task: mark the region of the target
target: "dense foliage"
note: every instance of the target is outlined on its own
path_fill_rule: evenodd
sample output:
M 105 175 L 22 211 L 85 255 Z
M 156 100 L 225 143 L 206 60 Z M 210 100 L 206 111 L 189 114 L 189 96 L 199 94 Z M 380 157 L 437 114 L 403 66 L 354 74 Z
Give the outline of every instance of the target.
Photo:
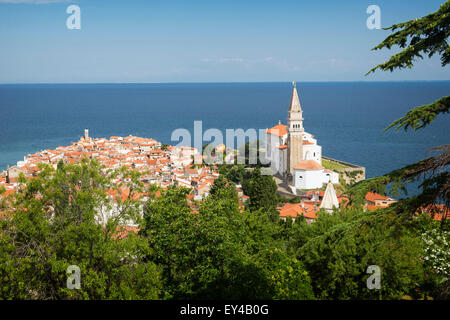
M 121 197 L 110 198 L 111 178 L 121 174 L 130 177 L 127 187 L 138 190 L 139 174 L 123 169 L 105 176 L 96 162 L 84 161 L 75 165 L 60 165 L 57 170 L 45 165 L 37 178 L 24 182 L 12 205 L 14 211 L 1 221 L 0 254 L 0 298 L 9 299 L 315 299 L 397 299 L 407 296 L 416 298 L 433 297 L 448 275 L 440 269 L 445 266 L 445 254 L 433 259 L 434 253 L 439 251 L 441 242 L 448 243 L 448 232 L 445 238 L 428 247 L 429 235 L 441 230 L 427 216 L 420 219 L 396 215 L 393 209 L 370 214 L 359 210 L 344 210 L 331 215 L 322 211 L 314 224 L 307 224 L 304 219 L 283 221 L 274 218 L 273 203 L 256 208 L 246 208 L 239 204 L 235 185 L 223 175 L 217 180 L 210 194 L 195 212 L 187 203 L 188 189 L 173 187 L 164 190 L 154 186 L 147 191 L 148 199 L 144 208 L 130 194 L 125 200 Z M 246 177 L 256 185 L 265 186 L 268 199 L 276 199 L 276 190 L 272 189 L 273 179 L 269 176 L 261 176 L 256 170 Z M 382 269 L 381 290 L 368 290 L 366 283 L 369 276 L 366 271 L 369 265 L 377 265 Z M 67 269 L 71 265 L 78 265 L 81 271 L 81 289 L 70 289 L 66 287 Z M 131 219 L 139 225 L 140 233 L 129 232 L 127 236 L 119 236 L 120 224 Z M 99 220 L 99 208 L 114 210 L 114 215 Z
M 49 166 L 42 166 L 42 171 L 37 177 L 24 183 L 14 200 L 13 206 L 14 210 L 9 217 L 0 220 L 0 298 L 11 299 L 157 299 L 161 287 L 160 272 L 155 264 L 144 259 L 151 252 L 146 240 L 132 235 L 122 240 L 117 240 L 119 219 L 109 219 L 106 224 L 99 223 L 99 211 L 106 209 L 113 204 L 107 198 L 106 191 L 111 182 L 108 177 L 103 175 L 97 163 L 84 161 L 77 165 L 59 165 L 57 171 Z M 81 290 L 71 290 L 66 287 L 67 268 L 72 265 L 79 266 L 81 273 Z M 114 209 L 117 217 L 131 216 L 135 213 L 127 199 L 119 206 Z

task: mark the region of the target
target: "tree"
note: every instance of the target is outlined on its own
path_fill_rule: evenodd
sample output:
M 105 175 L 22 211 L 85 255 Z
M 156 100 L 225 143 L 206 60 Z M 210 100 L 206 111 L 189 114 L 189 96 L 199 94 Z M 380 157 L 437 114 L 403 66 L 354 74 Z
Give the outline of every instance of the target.
M 233 165 L 232 167 L 227 170 L 222 171 L 222 173 L 220 173 L 225 175 L 227 179 L 237 184 L 242 184 L 247 175 L 247 170 L 246 170 L 244 165 Z
M 446 169 L 450 162 L 450 144 L 431 149 L 434 156 L 419 162 L 394 171 L 383 176 L 370 179 L 359 183 L 348 191 L 351 199 L 350 204 L 361 204 L 364 195 L 368 191 L 385 192 L 387 185 L 392 183 L 394 191 L 405 190 L 404 183 L 421 180 L 422 193 L 414 197 L 399 202 L 396 206 L 398 213 L 414 214 L 421 207 L 432 207 L 438 203 L 444 203 L 447 209 L 442 218 L 442 225 L 447 221 L 450 203 L 450 174 Z M 412 68 L 417 58 L 422 58 L 425 54 L 431 57 L 436 54 L 440 55 L 442 67 L 447 66 L 450 62 L 450 47 L 447 40 L 450 35 L 450 1 L 446 1 L 438 11 L 423 17 L 394 25 L 385 29 L 394 32 L 372 50 L 379 50 L 385 48 L 390 49 L 394 46 L 398 46 L 404 50 L 394 55 L 387 61 L 372 68 L 367 74 L 380 70 L 384 71 L 407 68 Z M 450 96 L 442 98 L 435 102 L 414 108 L 401 118 L 395 121 L 385 129 L 388 130 L 392 128 L 407 130 L 411 128 L 416 131 L 428 125 L 440 114 L 448 113 L 450 106 Z
M 151 199 L 147 204 L 145 212 L 145 226 L 144 233 L 148 238 L 150 247 L 154 249 L 155 254 L 148 257 L 163 268 L 164 287 L 170 296 L 176 299 L 199 298 L 207 299 L 222 298 L 235 298 L 250 297 L 250 286 L 245 290 L 243 277 L 258 277 L 258 273 L 248 268 L 254 268 L 250 262 L 246 262 L 243 243 L 236 234 L 242 227 L 232 228 L 240 223 L 237 217 L 237 207 L 228 203 L 236 201 L 228 197 L 228 193 L 219 191 L 210 196 L 202 205 L 198 213 L 192 213 L 186 202 L 187 191 L 179 188 L 170 188 L 162 192 L 160 197 Z
M 289 244 L 290 250 L 305 266 L 310 276 L 315 295 L 320 299 L 398 299 L 407 294 L 412 296 L 416 290 L 422 290 L 425 282 L 424 263 L 420 260 L 423 255 L 423 246 L 416 232 L 391 212 L 387 213 L 368 214 L 359 210 L 353 210 L 332 214 L 320 214 L 313 224 L 302 223 L 293 225 L 295 230 Z M 369 265 L 378 265 L 381 270 L 381 290 L 370 290 L 366 284 L 369 276 L 366 272 Z
M 161 196 L 149 199 L 145 211 L 145 226 L 142 233 L 148 238 L 149 245 L 155 252 L 147 258 L 162 267 L 164 287 L 169 297 L 181 299 L 307 299 L 314 298 L 308 276 L 300 262 L 290 258 L 282 248 L 282 242 L 277 238 L 280 229 L 276 223 L 271 221 L 264 212 L 241 212 L 234 184 L 221 175 L 215 182 L 208 197 L 201 203 L 198 212 L 194 212 L 188 207 L 186 199 L 187 191 L 179 188 L 172 188 L 162 191 Z
M 392 71 L 396 69 L 412 68 L 416 57 L 423 58 L 423 53 L 431 57 L 436 54 L 441 55 L 441 62 L 443 67 L 450 63 L 450 49 L 448 45 L 447 40 L 450 34 L 450 1 L 447 1 L 441 5 L 439 10 L 433 13 L 418 19 L 411 20 L 406 22 L 393 25 L 383 30 L 392 30 L 392 34 L 388 36 L 385 40 L 372 50 L 378 50 L 385 48 L 392 49 L 390 48 L 397 45 L 404 50 L 394 55 L 387 61 L 378 65 L 369 71 L 368 74 L 379 69 Z
M 152 252 L 146 240 L 131 233 L 126 237 L 120 236 L 120 219 L 108 219 L 105 224 L 98 223 L 98 214 L 101 208 L 118 208 L 116 213 L 124 218 L 132 216 L 129 205 L 126 210 L 114 203 L 107 193 L 112 184 L 109 176 L 103 174 L 98 164 L 84 159 L 81 163 L 73 165 L 59 164 L 57 171 L 47 165 L 41 165 L 39 174 L 36 178 L 26 181 L 22 175 L 20 188 L 14 199 L 11 218 L 0 221 L 0 298 L 11 299 L 156 299 L 160 297 L 160 273 L 156 265 L 143 259 Z M 66 287 L 67 268 L 72 265 L 79 266 L 81 273 L 81 288 L 72 290 Z
M 278 204 L 279 200 L 277 192 L 277 186 L 272 176 L 266 175 L 261 175 L 261 172 L 259 168 L 255 168 L 253 172 L 248 180 L 244 181 L 242 185 L 244 193 L 250 197 L 249 209 L 253 211 L 260 209 L 270 212 L 276 212 L 276 208 Z
M 0 209 L 5 209 L 7 207 L 6 202 L 6 200 L 3 195 L 6 191 L 6 190 L 2 185 L 0 188 Z
M 259 255 L 258 260 L 261 265 L 263 270 L 267 273 L 272 299 L 277 300 L 314 300 L 315 298 L 308 273 L 302 263 L 298 260 L 289 256 L 286 252 L 278 248 L 274 248 L 275 249 L 261 251 Z

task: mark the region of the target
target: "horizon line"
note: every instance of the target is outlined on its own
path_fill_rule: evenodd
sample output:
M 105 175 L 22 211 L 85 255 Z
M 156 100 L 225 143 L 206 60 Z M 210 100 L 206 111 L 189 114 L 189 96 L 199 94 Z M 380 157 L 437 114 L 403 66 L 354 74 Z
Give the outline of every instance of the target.
M 90 84 L 88 85 L 103 84 L 111 85 L 118 84 L 236 84 L 265 83 L 278 83 L 276 84 L 287 83 L 292 84 L 292 81 L 191 81 L 182 81 L 178 82 L 172 81 L 174 82 L 20 82 L 4 83 L 0 83 L 0 86 L 5 85 L 83 85 Z M 316 80 L 294 81 L 297 83 L 364 83 L 390 83 L 397 82 L 395 83 L 410 82 L 450 82 L 450 79 L 446 80 L 348 80 L 320 81 Z

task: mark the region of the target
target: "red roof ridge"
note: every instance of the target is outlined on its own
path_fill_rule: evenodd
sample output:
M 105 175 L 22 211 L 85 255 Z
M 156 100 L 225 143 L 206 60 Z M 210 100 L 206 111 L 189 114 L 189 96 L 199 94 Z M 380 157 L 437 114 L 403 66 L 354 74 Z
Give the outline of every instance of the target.
M 317 170 L 324 169 L 324 167 L 314 160 L 301 160 L 293 167 L 294 169 L 303 170 Z

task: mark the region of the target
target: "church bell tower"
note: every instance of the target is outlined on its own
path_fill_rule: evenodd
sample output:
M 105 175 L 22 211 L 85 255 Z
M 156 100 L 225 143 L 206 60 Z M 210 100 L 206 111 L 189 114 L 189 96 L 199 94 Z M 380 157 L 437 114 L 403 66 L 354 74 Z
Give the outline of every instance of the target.
M 293 167 L 302 160 L 302 156 L 303 152 L 302 148 L 303 132 L 304 132 L 302 111 L 297 91 L 295 82 L 293 82 L 293 91 L 289 110 L 288 115 L 288 145 L 287 174 L 292 176 L 293 172 Z

